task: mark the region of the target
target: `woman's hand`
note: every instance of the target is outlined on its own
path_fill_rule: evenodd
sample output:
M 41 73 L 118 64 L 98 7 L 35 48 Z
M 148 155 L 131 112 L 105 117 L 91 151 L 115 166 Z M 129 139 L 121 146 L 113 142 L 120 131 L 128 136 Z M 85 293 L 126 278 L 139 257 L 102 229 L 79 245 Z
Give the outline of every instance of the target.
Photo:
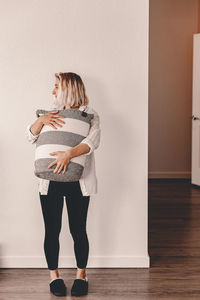
M 51 163 L 48 167 L 49 168 L 56 164 L 57 164 L 57 166 L 54 171 L 54 173 L 59 174 L 62 169 L 63 169 L 62 175 L 63 174 L 64 174 L 66 170 L 67 166 L 69 163 L 71 158 L 71 154 L 70 149 L 66 151 L 59 151 L 48 153 L 51 155 L 57 155 L 57 159 Z
M 59 122 L 60 122 L 64 124 L 66 123 L 64 121 L 59 119 L 60 118 L 65 118 L 64 116 L 60 115 L 54 115 L 58 113 L 58 109 L 57 111 L 50 112 L 43 115 L 38 118 L 42 123 L 43 124 L 48 125 L 56 129 L 58 128 L 54 125 L 59 125 L 57 126 L 61 127 L 63 126 L 58 123 Z

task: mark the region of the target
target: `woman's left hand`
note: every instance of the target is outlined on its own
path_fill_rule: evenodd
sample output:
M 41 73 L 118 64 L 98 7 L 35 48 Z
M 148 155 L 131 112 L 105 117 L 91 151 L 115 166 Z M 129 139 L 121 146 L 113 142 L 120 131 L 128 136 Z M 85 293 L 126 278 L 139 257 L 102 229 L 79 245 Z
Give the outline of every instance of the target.
M 70 151 L 68 150 L 66 151 L 57 151 L 49 153 L 49 154 L 53 156 L 56 155 L 57 155 L 57 159 L 51 163 L 48 167 L 49 168 L 50 168 L 54 165 L 57 164 L 57 166 L 54 171 L 55 174 L 56 172 L 58 175 L 63 168 L 63 170 L 62 174 L 64 174 L 66 170 L 67 166 L 69 163 L 71 158 Z

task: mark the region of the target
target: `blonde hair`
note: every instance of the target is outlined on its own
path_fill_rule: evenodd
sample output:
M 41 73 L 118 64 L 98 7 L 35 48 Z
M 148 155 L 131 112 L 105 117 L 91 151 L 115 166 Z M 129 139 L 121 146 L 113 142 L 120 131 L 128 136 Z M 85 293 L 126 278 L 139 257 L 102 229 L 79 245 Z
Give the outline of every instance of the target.
M 71 109 L 72 108 L 78 107 L 84 105 L 88 105 L 89 101 L 87 96 L 86 94 L 86 90 L 83 82 L 81 78 L 78 74 L 71 72 L 64 72 L 66 73 L 58 72 L 60 73 L 55 73 L 55 77 L 59 79 L 59 83 L 57 97 L 54 103 L 54 106 L 63 109 L 67 106 L 68 107 L 69 105 Z

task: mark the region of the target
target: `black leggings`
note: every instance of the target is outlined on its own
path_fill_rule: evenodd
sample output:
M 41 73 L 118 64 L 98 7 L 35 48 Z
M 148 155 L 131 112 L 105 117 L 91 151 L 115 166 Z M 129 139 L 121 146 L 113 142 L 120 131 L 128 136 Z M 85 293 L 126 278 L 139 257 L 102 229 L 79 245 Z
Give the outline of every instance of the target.
M 44 249 L 46 259 L 49 270 L 54 270 L 58 268 L 58 261 L 60 245 L 59 244 L 59 236 L 61 229 L 62 220 L 63 202 L 64 198 L 62 197 L 65 196 L 68 215 L 69 227 L 74 243 L 74 250 L 76 259 L 76 263 L 78 268 L 86 268 L 88 258 L 89 250 L 89 243 L 86 230 L 86 224 L 87 214 L 90 196 L 83 196 L 80 185 L 79 181 L 71 182 L 62 182 L 50 181 L 49 184 L 48 195 L 43 195 L 39 192 L 40 199 L 45 228 Z

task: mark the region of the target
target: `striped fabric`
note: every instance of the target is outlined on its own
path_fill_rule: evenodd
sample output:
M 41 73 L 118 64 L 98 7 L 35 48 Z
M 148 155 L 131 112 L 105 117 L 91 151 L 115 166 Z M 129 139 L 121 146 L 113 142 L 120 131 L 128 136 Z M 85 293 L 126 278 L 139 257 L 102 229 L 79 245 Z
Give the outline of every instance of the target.
M 90 127 L 91 121 L 94 117 L 94 114 L 85 112 L 78 109 L 68 109 L 64 110 L 59 110 L 58 114 L 66 117 L 61 119 L 66 122 L 60 127 L 54 128 L 48 125 L 44 125 L 36 142 L 35 158 L 34 165 L 35 168 L 34 173 L 37 177 L 54 181 L 66 182 L 73 181 L 78 181 L 82 175 L 85 163 L 86 156 L 87 155 L 83 154 L 77 157 L 72 158 L 67 166 L 65 173 L 61 174 L 63 170 L 58 174 L 53 173 L 54 169 L 56 168 L 57 164 L 48 169 L 48 165 L 56 160 L 56 156 L 51 156 L 49 153 L 57 151 L 65 151 L 77 145 L 88 135 Z M 44 110 L 40 109 L 36 111 L 37 118 L 41 115 L 56 110 Z

